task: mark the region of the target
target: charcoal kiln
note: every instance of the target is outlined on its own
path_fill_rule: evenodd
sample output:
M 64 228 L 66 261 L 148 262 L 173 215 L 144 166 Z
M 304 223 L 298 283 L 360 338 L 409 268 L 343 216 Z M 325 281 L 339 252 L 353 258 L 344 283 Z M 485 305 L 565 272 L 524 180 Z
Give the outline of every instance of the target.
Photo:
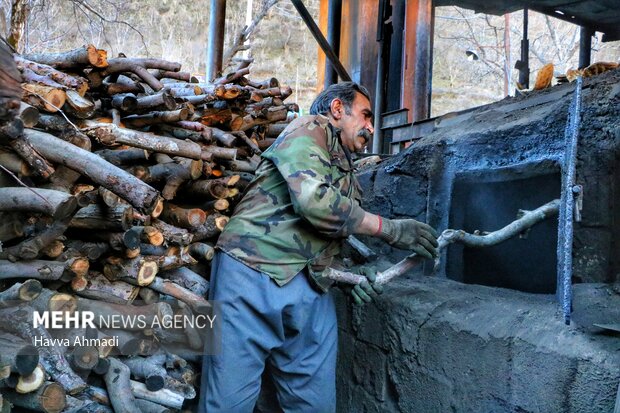
M 583 81 L 575 182 L 583 188 L 582 196 L 575 196 L 581 221 L 574 223 L 572 278 L 572 318 L 566 326 L 561 307 L 562 292 L 558 288 L 558 217 L 551 218 L 506 242 L 490 248 L 474 249 L 454 244 L 445 249 L 438 267 L 430 262 L 391 284 L 377 305 L 361 310 L 349 307 L 339 298 L 341 350 L 339 385 L 341 411 L 457 412 L 597 412 L 613 410 L 620 377 L 620 341 L 595 325 L 620 322 L 620 297 L 617 286 L 620 276 L 620 71 L 614 71 Z M 495 231 L 517 219 L 520 210 L 531 210 L 561 196 L 566 150 L 565 131 L 575 82 L 426 121 L 427 134 L 412 141 L 408 148 L 373 168 L 360 173 L 367 209 L 390 218 L 410 217 L 426 221 L 439 230 Z M 384 268 L 408 255 L 369 238 L 362 239 L 387 261 L 380 263 Z M 363 365 L 379 366 L 370 373 Z M 415 128 L 409 123 L 401 128 Z

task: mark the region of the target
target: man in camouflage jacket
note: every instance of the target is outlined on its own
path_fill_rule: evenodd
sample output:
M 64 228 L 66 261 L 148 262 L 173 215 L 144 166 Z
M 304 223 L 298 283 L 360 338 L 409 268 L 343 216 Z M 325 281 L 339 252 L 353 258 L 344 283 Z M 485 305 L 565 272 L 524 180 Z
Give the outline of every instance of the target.
M 436 254 L 436 233 L 430 226 L 411 219 L 389 220 L 364 211 L 360 206 L 361 194 L 353 169 L 351 153 L 363 150 L 373 130 L 369 96 L 366 89 L 350 81 L 329 87 L 318 96 L 310 109 L 313 114 L 294 120 L 263 155 L 255 176 L 217 243 L 217 252 L 212 264 L 210 298 L 220 303 L 222 354 L 205 357 L 200 408 L 207 412 L 252 412 L 260 391 L 262 373 L 267 363 L 272 373 L 281 407 L 286 412 L 335 412 L 335 373 L 337 338 L 336 314 L 332 297 L 326 293 L 333 283 L 321 274 L 339 251 L 341 240 L 351 234 L 375 235 L 398 248 L 409 249 L 430 258 Z M 368 302 L 380 292 L 380 287 L 373 284 L 375 274 L 368 274 L 369 281 L 355 287 L 350 291 L 356 302 Z

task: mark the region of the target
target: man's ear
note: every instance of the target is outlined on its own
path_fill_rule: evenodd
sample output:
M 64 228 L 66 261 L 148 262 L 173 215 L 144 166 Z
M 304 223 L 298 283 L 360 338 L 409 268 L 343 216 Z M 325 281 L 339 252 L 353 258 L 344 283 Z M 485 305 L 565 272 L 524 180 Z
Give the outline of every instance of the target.
M 331 101 L 330 106 L 330 110 L 332 117 L 336 120 L 340 120 L 343 114 L 344 106 L 342 100 L 338 98 L 336 98 Z

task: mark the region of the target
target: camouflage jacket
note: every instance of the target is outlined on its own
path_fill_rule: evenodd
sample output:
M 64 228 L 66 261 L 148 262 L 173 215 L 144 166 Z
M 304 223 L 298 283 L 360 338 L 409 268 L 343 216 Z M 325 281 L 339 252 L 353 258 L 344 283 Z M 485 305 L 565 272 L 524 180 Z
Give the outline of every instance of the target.
M 329 280 L 321 279 L 320 274 L 331 262 L 340 249 L 341 239 L 352 233 L 361 223 L 365 212 L 360 208 L 361 192 L 355 176 L 349 152 L 341 145 L 338 131 L 328 122 L 328 118 L 320 116 L 302 116 L 291 123 L 268 150 L 263 153 L 255 178 L 248 187 L 229 222 L 218 240 L 217 247 L 252 268 L 268 275 L 280 285 L 285 284 L 305 267 L 318 287 L 325 291 L 333 284 Z

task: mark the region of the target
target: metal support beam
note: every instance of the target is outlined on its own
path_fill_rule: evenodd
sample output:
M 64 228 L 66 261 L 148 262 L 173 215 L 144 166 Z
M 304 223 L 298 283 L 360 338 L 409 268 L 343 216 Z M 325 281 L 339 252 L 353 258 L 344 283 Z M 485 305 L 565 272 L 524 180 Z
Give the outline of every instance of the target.
M 410 109 L 410 120 L 416 121 L 428 118 L 430 114 L 430 109 L 432 74 L 432 56 L 434 9 L 432 0 L 407 0 L 406 13 L 404 59 L 403 87 L 402 106 Z
M 591 49 L 593 32 L 591 28 L 584 26 L 580 26 L 580 39 L 579 62 L 579 69 L 582 69 L 590 65 L 591 61 Z
M 206 68 L 206 80 L 212 80 L 220 75 L 222 70 L 222 65 L 225 29 L 226 5 L 226 0 L 210 0 L 210 14 L 209 31 Z
M 390 36 L 389 29 L 386 25 L 386 21 L 391 14 L 389 0 L 380 0 L 379 5 L 377 27 L 377 40 L 379 43 L 379 47 L 377 59 L 377 67 L 375 91 L 374 114 L 374 132 L 372 140 L 372 153 L 377 154 L 382 152 L 383 143 L 382 124 L 382 115 L 384 111 L 386 73 L 385 69 L 386 49 L 387 51 L 386 42 L 389 47 L 389 38 Z
M 328 43 L 332 48 L 336 56 L 339 56 L 342 9 L 342 0 L 328 0 L 328 7 L 327 38 Z M 329 86 L 338 82 L 338 75 L 333 65 L 326 59 L 325 72 L 324 89 Z
M 519 72 L 519 77 L 518 82 L 521 86 L 522 89 L 529 89 L 529 77 L 530 73 L 529 62 L 529 50 L 528 27 L 528 10 L 526 7 L 523 11 L 523 36 L 521 42 L 521 53 L 520 60 L 516 61 L 515 67 Z
M 342 64 L 323 35 L 307 9 L 301 0 L 291 0 L 292 3 L 297 10 L 306 25 L 325 54 L 327 58 L 332 64 L 340 78 L 345 81 L 350 81 L 351 78 Z

